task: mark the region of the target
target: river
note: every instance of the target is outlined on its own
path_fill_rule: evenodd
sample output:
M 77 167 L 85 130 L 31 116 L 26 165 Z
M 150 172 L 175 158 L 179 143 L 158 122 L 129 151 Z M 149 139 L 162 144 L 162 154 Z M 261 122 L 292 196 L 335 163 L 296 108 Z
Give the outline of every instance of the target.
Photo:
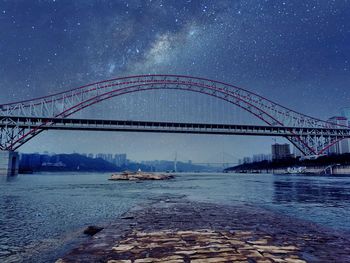
M 85 239 L 82 230 L 89 225 L 105 225 L 135 206 L 143 204 L 155 197 L 166 194 L 171 195 L 184 195 L 191 200 L 202 201 L 224 204 L 245 204 L 262 208 L 312 222 L 342 232 L 350 230 L 350 176 L 320 176 L 249 174 L 178 174 L 174 180 L 162 181 L 133 182 L 111 181 L 107 180 L 110 174 L 96 173 L 39 173 L 41 174 L 21 175 L 12 178 L 0 177 L 0 262 L 42 262 L 53 261 L 72 247 Z

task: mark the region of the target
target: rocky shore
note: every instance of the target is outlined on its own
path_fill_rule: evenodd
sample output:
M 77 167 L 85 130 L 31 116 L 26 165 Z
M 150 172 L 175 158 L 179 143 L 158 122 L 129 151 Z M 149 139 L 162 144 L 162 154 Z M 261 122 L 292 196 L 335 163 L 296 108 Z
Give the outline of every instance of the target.
M 213 262 L 288 262 L 292 263 L 313 262 L 350 262 L 350 239 L 341 233 L 337 233 L 313 224 L 254 207 L 248 206 L 227 206 L 208 203 L 191 202 L 185 198 L 167 198 L 158 199 L 148 206 L 131 211 L 92 237 L 85 243 L 74 249 L 62 258 L 56 261 L 57 263 L 82 262 L 135 263 L 166 262 L 172 263 L 189 262 L 198 263 Z
M 124 173 L 117 174 L 113 174 L 108 180 L 116 181 L 119 180 L 165 180 L 173 178 L 175 176 L 168 174 L 149 173 L 141 172 L 122 172 Z

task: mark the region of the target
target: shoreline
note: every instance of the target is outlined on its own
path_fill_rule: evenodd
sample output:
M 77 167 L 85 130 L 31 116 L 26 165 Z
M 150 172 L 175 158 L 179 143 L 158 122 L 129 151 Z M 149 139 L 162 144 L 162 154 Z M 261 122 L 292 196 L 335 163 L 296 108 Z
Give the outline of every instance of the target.
M 326 165 L 324 166 L 304 166 L 305 170 L 303 172 L 299 173 L 298 172 L 294 173 L 287 172 L 288 168 L 290 168 L 290 166 L 281 167 L 277 168 L 268 168 L 246 169 L 228 170 L 224 172 L 226 173 L 236 173 L 240 174 L 249 173 L 254 173 L 273 174 L 277 175 L 281 174 L 290 175 L 309 175 L 320 176 L 343 175 L 350 175 L 350 165 Z
M 271 262 L 316 262 L 325 261 L 350 262 L 350 239 L 341 231 L 336 231 L 322 227 L 316 224 L 289 217 L 285 215 L 247 205 L 220 205 L 209 203 L 191 201 L 183 197 L 177 198 L 169 196 L 155 199 L 150 203 L 143 206 L 138 206 L 117 219 L 103 230 L 73 249 L 60 259 L 56 263 L 81 262 L 110 262 L 119 263 L 158 262 L 230 262 L 230 260 L 246 262 L 250 261 Z

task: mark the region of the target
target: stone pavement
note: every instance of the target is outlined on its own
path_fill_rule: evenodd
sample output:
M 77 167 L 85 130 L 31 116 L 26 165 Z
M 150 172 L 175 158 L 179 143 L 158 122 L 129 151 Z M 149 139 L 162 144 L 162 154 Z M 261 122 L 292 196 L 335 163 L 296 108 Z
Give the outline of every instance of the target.
M 191 202 L 185 199 L 170 198 L 172 199 L 158 200 L 151 205 L 131 211 L 80 246 L 73 250 L 57 262 L 97 262 L 120 263 L 142 263 L 159 262 L 178 263 L 183 262 L 202 263 L 209 262 L 288 262 L 292 263 L 311 262 L 350 262 L 350 240 L 340 233 L 334 233 L 327 229 L 322 229 L 318 226 L 251 206 L 228 206 L 205 203 Z

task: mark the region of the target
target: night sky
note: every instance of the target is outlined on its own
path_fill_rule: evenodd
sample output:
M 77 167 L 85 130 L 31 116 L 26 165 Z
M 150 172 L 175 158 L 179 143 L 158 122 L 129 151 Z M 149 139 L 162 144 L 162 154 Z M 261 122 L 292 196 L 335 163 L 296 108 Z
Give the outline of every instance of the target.
M 257 0 L 198 1 L 192 0 L 163 1 L 159 0 L 139 1 L 97 1 L 83 0 L 79 1 L 59 0 L 46 1 L 16 0 L 0 0 L 0 103 L 32 98 L 80 86 L 101 80 L 128 75 L 157 73 L 180 74 L 204 77 L 222 81 L 246 88 L 290 108 L 323 119 L 339 114 L 342 107 L 350 107 L 350 0 L 293 0 L 289 1 Z M 170 159 L 177 151 L 179 159 L 190 159 L 197 161 L 217 160 L 223 151 L 239 157 L 256 153 L 268 153 L 272 138 L 171 135 L 60 132 L 48 132 L 40 135 L 19 150 L 27 152 L 101 152 L 110 153 L 125 152 L 133 159 Z M 101 105 L 88 112 L 104 118 Z M 113 102 L 103 104 L 113 111 Z M 188 97 L 195 102 L 193 96 Z

